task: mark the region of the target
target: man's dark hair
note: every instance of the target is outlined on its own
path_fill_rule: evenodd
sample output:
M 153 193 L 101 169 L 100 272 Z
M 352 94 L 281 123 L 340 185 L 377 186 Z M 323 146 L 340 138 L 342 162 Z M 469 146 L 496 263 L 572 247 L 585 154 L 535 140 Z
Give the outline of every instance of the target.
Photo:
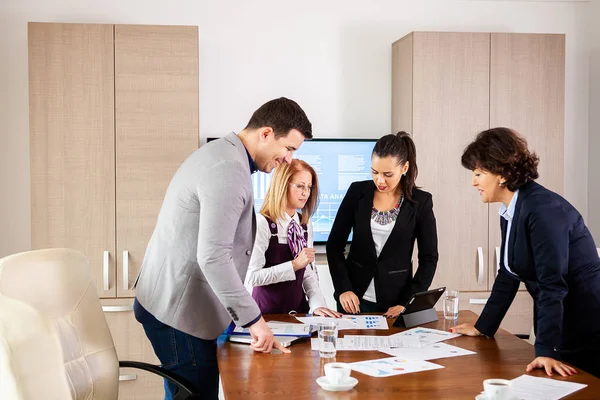
M 254 112 L 245 129 L 256 129 L 264 127 L 271 127 L 275 133 L 275 137 L 285 136 L 293 129 L 300 131 L 306 139 L 312 139 L 312 127 L 311 123 L 302 109 L 295 101 L 283 97 L 269 101 L 264 104 Z

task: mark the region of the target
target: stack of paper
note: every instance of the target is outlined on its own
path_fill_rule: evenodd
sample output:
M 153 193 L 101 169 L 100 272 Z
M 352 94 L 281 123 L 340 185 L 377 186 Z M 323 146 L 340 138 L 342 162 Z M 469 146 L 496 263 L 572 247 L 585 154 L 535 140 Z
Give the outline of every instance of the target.
M 444 368 L 443 366 L 425 361 L 417 360 L 409 360 L 397 357 L 391 357 L 393 358 L 388 358 L 351 363 L 349 364 L 351 369 L 374 377 L 385 377 L 410 373 Z
M 385 330 L 389 329 L 386 318 L 382 316 L 372 315 L 345 315 L 340 318 L 333 319 L 329 317 L 296 317 L 296 319 L 305 324 L 316 325 L 319 323 L 324 323 L 334 321 L 338 324 L 338 330 L 359 329 L 363 330 L 366 329 L 380 329 Z
M 518 398 L 522 400 L 556 400 L 560 399 L 586 387 L 588 385 L 571 382 L 561 381 L 547 378 L 535 377 L 527 375 L 523 375 L 512 380 L 513 388 L 513 394 Z
M 443 343 L 436 343 L 420 348 L 404 348 L 382 349 L 381 352 L 394 356 L 414 360 L 430 360 L 475 354 L 475 352 L 464 349 Z
M 389 336 L 347 335 L 342 338 L 338 338 L 336 341 L 336 351 L 384 351 L 381 349 L 391 349 L 397 347 L 417 347 L 421 346 L 417 338 L 393 338 Z M 320 339 L 316 338 L 311 338 L 311 346 L 312 350 L 319 351 Z
M 286 323 L 273 321 L 269 321 L 267 324 L 275 336 L 283 336 L 306 337 L 310 337 L 314 329 L 314 327 L 310 325 L 294 323 Z M 248 328 L 244 328 L 236 326 L 231 333 L 231 335 L 250 335 L 250 331 Z
M 442 341 L 461 336 L 460 334 L 447 332 L 445 331 L 435 329 L 418 327 L 392 335 L 392 337 L 417 337 L 420 341 L 422 346 L 424 346 Z

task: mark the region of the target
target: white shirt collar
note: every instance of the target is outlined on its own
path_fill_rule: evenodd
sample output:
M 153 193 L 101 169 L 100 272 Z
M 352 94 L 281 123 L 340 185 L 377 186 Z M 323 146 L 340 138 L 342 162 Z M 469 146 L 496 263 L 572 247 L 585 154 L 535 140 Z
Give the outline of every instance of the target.
M 287 229 L 288 227 L 292 220 L 292 219 L 297 223 L 300 225 L 299 217 L 297 211 L 293 216 L 289 216 L 286 211 L 285 213 L 284 211 L 284 216 L 277 221 L 278 224 L 280 228 L 288 230 Z
M 514 193 L 512 198 L 508 206 L 507 206 L 502 203 L 498 212 L 500 216 L 501 216 L 508 221 L 511 222 L 514 215 L 517 199 L 518 199 L 519 189 L 517 189 Z

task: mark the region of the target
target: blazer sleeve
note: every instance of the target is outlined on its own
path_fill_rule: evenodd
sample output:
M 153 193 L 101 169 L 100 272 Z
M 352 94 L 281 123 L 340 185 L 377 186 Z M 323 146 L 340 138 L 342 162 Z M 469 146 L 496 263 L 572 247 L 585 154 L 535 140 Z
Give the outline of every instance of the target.
M 347 291 L 352 291 L 353 289 L 346 270 L 344 253 L 347 241 L 352 229 L 355 225 L 355 211 L 358 205 L 359 195 L 359 190 L 357 183 L 353 183 L 349 188 L 339 208 L 326 244 L 326 251 L 328 264 L 335 291 L 335 297 L 339 299 L 339 295 Z
M 489 298 L 482 312 L 475 325 L 476 330 L 489 337 L 493 337 L 498 329 L 500 324 L 513 301 L 519 288 L 520 281 L 508 272 L 502 264 L 496 278 Z
M 416 223 L 415 236 L 417 241 L 418 251 L 418 267 L 411 283 L 409 291 L 405 291 L 405 293 L 401 299 L 401 304 L 406 304 L 410 299 L 414 293 L 425 291 L 429 288 L 434 277 L 439 256 L 438 253 L 438 243 L 436 221 L 433 211 L 433 204 L 431 195 L 430 194 L 424 202 L 421 212 Z
M 560 360 L 560 347 L 562 339 L 563 311 L 563 302 L 568 292 L 568 286 L 565 278 L 568 273 L 570 236 L 572 224 L 568 220 L 568 216 L 562 209 L 560 203 L 544 207 L 539 207 L 534 211 L 529 219 L 528 227 L 539 290 L 535 304 L 537 313 L 537 327 L 535 349 L 536 356 L 552 357 Z
M 197 256 L 198 264 L 211 289 L 215 294 L 225 309 L 231 313 L 235 309 L 236 324 L 242 326 L 252 322 L 261 314 L 259 308 L 245 287 L 235 267 L 232 252 L 240 249 L 234 249 L 234 239 L 240 218 L 251 196 L 246 186 L 238 183 L 248 179 L 247 166 L 237 161 L 226 160 L 216 164 L 207 171 L 211 180 L 214 184 L 212 190 L 206 190 L 206 185 L 197 188 L 197 194 L 200 204 Z M 222 210 L 224 203 L 228 205 L 226 213 Z

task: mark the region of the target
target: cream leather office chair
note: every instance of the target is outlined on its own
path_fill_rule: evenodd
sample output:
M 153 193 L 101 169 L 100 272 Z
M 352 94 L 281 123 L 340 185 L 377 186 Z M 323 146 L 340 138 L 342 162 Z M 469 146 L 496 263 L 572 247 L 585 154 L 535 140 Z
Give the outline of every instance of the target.
M 87 261 L 82 253 L 69 249 L 48 249 L 17 254 L 0 259 L 0 399 L 21 400 L 115 400 L 118 396 L 119 366 L 144 369 L 171 380 L 180 387 L 176 400 L 194 399 L 192 392 L 168 372 L 150 364 L 131 362 L 119 362 L 110 332 L 105 319 Z

